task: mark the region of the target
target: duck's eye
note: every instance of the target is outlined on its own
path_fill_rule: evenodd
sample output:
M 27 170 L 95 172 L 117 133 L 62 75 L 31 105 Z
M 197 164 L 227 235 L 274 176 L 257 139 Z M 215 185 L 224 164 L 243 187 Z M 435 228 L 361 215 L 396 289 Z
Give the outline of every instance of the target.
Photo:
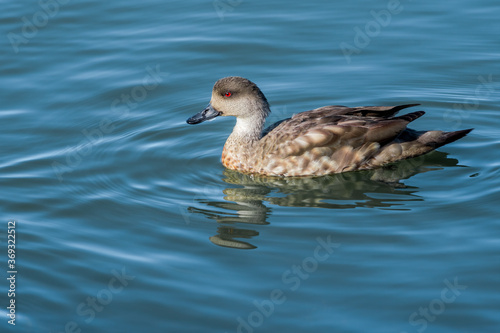
M 224 94 L 225 97 L 229 97 L 233 94 L 229 91 L 228 91 Z

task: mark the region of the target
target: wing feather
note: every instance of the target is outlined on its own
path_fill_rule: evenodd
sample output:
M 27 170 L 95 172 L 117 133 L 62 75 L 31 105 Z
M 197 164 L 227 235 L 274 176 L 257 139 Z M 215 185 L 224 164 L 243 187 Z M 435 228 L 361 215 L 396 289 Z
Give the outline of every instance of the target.
M 405 130 L 408 123 L 423 115 L 423 111 L 415 112 L 398 117 L 391 117 L 398 111 L 413 104 L 399 106 L 373 107 L 365 107 L 349 108 L 341 106 L 329 106 L 297 114 L 292 117 L 281 122 L 267 133 L 262 139 L 263 155 L 278 155 L 281 159 L 290 156 L 298 156 L 307 151 L 311 151 L 316 148 L 329 148 L 324 152 L 333 152 L 341 155 L 336 157 L 347 162 L 341 164 L 362 160 L 370 156 L 382 145 L 395 139 L 399 134 Z M 344 156 L 352 156 L 348 158 Z

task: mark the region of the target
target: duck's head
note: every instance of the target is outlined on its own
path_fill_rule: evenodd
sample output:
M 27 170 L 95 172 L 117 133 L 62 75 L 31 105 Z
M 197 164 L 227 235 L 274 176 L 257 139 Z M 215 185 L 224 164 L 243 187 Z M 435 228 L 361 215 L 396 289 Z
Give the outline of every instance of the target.
M 197 124 L 214 118 L 218 116 L 234 116 L 240 119 L 247 119 L 260 118 L 265 119 L 269 112 L 269 105 L 265 97 L 257 85 L 247 79 L 241 77 L 233 76 L 223 78 L 217 81 L 213 87 L 211 101 L 205 109 L 187 120 L 187 124 Z

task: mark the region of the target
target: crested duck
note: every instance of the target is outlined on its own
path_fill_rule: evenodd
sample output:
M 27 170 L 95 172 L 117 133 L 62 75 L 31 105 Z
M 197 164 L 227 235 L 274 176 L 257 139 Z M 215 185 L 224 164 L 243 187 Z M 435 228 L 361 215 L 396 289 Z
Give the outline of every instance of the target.
M 256 84 L 245 78 L 233 76 L 220 79 L 214 85 L 210 102 L 205 109 L 187 120 L 187 124 L 196 124 L 221 116 L 236 116 L 236 123 L 224 146 L 222 154 L 222 163 L 227 168 L 246 173 L 274 176 L 318 176 L 349 171 L 372 169 L 397 161 L 421 155 L 461 138 L 468 134 L 472 129 L 461 130 L 452 132 L 436 131 L 418 131 L 407 128 L 409 123 L 424 115 L 424 111 L 418 111 L 395 117 L 397 111 L 420 104 L 410 104 L 394 106 L 371 106 L 349 107 L 336 105 L 326 106 L 296 114 L 290 118 L 279 121 L 264 130 L 265 119 L 271 113 L 268 101 Z

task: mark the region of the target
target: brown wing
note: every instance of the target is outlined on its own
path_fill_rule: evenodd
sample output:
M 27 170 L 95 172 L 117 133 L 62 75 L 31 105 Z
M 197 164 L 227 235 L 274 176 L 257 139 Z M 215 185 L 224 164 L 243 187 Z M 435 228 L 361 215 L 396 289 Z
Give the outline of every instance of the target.
M 293 118 L 308 120 L 315 118 L 321 118 L 336 115 L 348 115 L 362 117 L 367 117 L 388 118 L 393 116 L 401 110 L 406 108 L 421 105 L 419 104 L 404 104 L 406 105 L 390 106 L 369 106 L 349 107 L 337 105 L 326 106 L 294 115 Z
M 322 160 L 325 164 L 322 168 L 331 170 L 335 172 L 346 171 L 357 168 L 360 164 L 373 156 L 381 146 L 395 139 L 401 132 L 405 130 L 408 123 L 423 115 L 423 110 L 398 117 L 392 117 L 397 111 L 413 105 L 403 105 L 392 107 L 364 107 L 350 108 L 338 106 L 329 106 L 298 114 L 280 124 L 266 135 L 261 142 L 263 156 L 272 156 L 281 160 L 288 160 L 297 156 L 301 156 L 301 160 L 306 159 L 317 161 Z
M 298 155 L 305 150 L 317 147 L 331 146 L 337 144 L 347 144 L 355 148 L 367 142 L 376 142 L 384 144 L 392 140 L 405 129 L 408 123 L 423 115 L 423 110 L 398 117 L 390 117 L 401 109 L 418 104 L 411 104 L 391 107 L 359 107 L 351 108 L 339 106 L 328 106 L 296 114 L 292 118 L 284 120 L 263 137 L 261 144 L 267 148 L 263 151 L 268 154 L 279 154 L 282 158 L 291 155 Z

